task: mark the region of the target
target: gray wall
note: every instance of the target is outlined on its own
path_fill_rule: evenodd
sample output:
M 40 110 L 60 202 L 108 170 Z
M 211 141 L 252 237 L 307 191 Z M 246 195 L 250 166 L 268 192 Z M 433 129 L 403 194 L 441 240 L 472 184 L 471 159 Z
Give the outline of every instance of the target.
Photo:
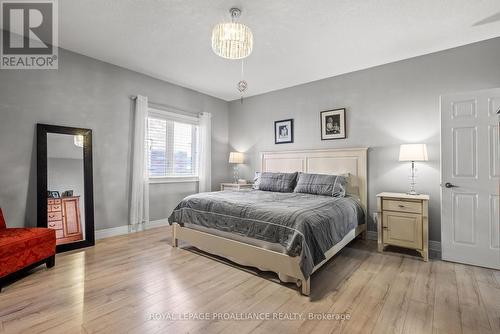
M 440 241 L 439 134 L 439 98 L 441 94 L 496 87 L 500 87 L 500 38 L 483 42 L 314 82 L 246 99 L 242 105 L 238 100 L 229 103 L 200 93 L 64 50 L 60 50 L 60 69 L 56 71 L 42 70 L 0 70 L 0 205 L 4 210 L 9 226 L 36 226 L 36 157 L 35 124 L 39 122 L 89 128 L 94 130 L 94 164 L 95 220 L 97 229 L 126 225 L 128 221 L 133 104 L 128 96 L 140 94 L 148 96 L 151 101 L 194 112 L 207 111 L 213 113 L 212 160 L 212 187 L 217 190 L 219 182 L 230 180 L 227 162 L 229 141 L 231 149 L 247 152 L 247 165 L 240 168 L 242 176 L 250 178 L 258 167 L 259 152 L 266 150 L 279 150 L 369 146 L 369 212 L 375 211 L 375 195 L 381 191 L 407 191 L 409 165 L 397 162 L 399 143 L 424 141 L 429 146 L 430 162 L 419 164 L 418 191 L 431 194 L 430 219 L 430 239 Z M 165 218 L 181 198 L 197 191 L 197 185 L 192 183 L 151 184 L 151 220 Z M 347 107 L 347 140 L 320 141 L 319 112 L 336 107 Z M 295 118 L 295 143 L 275 146 L 273 136 L 273 121 L 286 118 Z
M 0 206 L 4 211 L 9 227 L 36 226 L 36 156 L 35 123 L 44 123 L 80 127 L 93 129 L 94 139 L 94 189 L 96 230 L 128 224 L 133 104 L 128 96 L 140 94 L 148 96 L 150 101 L 194 112 L 212 112 L 212 153 L 213 187 L 217 188 L 219 182 L 227 179 L 228 171 L 227 161 L 228 153 L 228 105 L 225 101 L 90 58 L 64 50 L 59 50 L 59 70 L 0 70 Z M 196 184 L 153 184 L 151 188 L 151 219 L 167 218 L 168 211 L 184 196 L 195 191 Z
M 376 194 L 383 191 L 408 191 L 409 164 L 398 162 L 399 144 L 404 143 L 423 142 L 428 144 L 430 162 L 418 164 L 418 191 L 431 195 L 430 212 L 430 239 L 440 241 L 440 129 L 439 96 L 448 93 L 500 87 L 500 37 L 483 42 L 326 79 L 245 99 L 243 104 L 236 100 L 229 104 L 229 139 L 231 148 L 247 153 L 247 165 L 240 170 L 249 179 L 259 167 L 259 152 L 267 150 L 280 150 L 355 147 L 369 147 L 369 215 L 376 210 Z M 347 107 L 347 140 L 321 141 L 319 112 L 338 107 Z M 274 145 L 273 121 L 293 117 L 295 128 L 293 144 Z M 372 222 L 368 229 L 376 230 Z

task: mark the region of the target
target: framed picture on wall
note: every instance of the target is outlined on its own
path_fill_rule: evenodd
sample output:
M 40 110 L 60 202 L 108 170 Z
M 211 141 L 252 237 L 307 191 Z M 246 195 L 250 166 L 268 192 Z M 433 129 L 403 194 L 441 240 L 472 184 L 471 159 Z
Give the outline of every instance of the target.
M 285 120 L 275 121 L 274 125 L 275 137 L 275 144 L 293 143 L 293 119 L 289 119 Z
M 346 139 L 346 127 L 345 112 L 345 108 L 341 108 L 339 109 L 329 110 L 320 112 L 321 130 L 321 140 Z

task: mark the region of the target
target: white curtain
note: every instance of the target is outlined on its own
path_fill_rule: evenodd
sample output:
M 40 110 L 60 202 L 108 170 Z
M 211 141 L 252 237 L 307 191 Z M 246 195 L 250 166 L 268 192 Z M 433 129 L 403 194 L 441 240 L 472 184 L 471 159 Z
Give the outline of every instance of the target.
M 131 226 L 131 230 L 143 230 L 145 223 L 149 222 L 149 187 L 147 163 L 146 141 L 147 131 L 148 103 L 148 97 L 138 95 L 136 99 L 136 103 L 134 119 L 134 126 L 132 170 L 131 198 L 129 223 Z
M 204 112 L 199 114 L 200 143 L 200 148 L 199 183 L 199 192 L 207 192 L 211 191 L 211 113 Z

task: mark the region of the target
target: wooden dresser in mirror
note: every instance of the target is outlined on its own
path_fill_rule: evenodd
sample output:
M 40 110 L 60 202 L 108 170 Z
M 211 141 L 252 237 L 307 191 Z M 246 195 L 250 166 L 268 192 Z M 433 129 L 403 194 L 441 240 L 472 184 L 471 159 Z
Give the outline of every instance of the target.
M 58 245 L 83 240 L 80 209 L 80 196 L 72 196 L 74 197 L 52 198 L 48 198 L 47 203 L 48 227 L 56 230 L 56 244 Z

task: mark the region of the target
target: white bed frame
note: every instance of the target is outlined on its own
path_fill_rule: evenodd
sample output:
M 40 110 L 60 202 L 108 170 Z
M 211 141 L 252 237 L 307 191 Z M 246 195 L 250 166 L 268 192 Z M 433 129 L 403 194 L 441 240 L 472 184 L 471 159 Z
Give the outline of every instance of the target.
M 351 180 L 358 189 L 361 203 L 367 218 L 367 148 L 357 148 L 353 149 L 332 149 L 271 152 L 265 152 L 261 154 L 261 171 L 278 172 L 293 172 L 298 171 L 310 173 L 337 174 L 351 173 Z M 291 257 L 285 254 L 215 235 L 181 226 L 175 222 L 172 227 L 172 238 L 174 247 L 178 247 L 178 240 L 182 240 L 206 252 L 228 258 L 238 260 L 246 265 L 268 270 L 295 278 L 301 283 L 302 294 L 310 295 L 310 278 L 306 280 L 303 276 L 299 265 L 300 257 Z M 326 258 L 313 268 L 313 273 L 361 233 L 365 239 L 366 229 L 366 220 L 365 223 L 352 230 L 338 243 L 326 252 Z

